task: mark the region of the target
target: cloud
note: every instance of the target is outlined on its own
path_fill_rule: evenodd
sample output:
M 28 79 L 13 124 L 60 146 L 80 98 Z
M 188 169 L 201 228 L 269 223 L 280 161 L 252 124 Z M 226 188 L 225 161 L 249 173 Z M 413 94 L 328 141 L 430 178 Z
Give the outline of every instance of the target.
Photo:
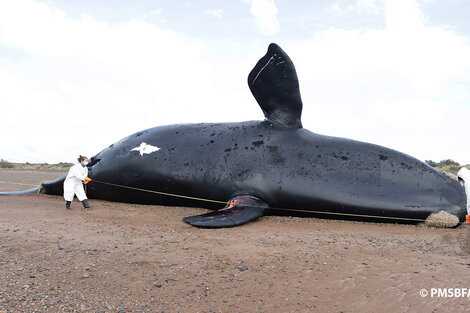
M 262 114 L 246 85 L 246 74 L 265 52 L 265 47 L 248 51 L 239 48 L 237 43 L 214 53 L 201 41 L 172 30 L 163 28 L 141 19 L 126 20 L 120 23 L 107 23 L 86 14 L 73 18 L 49 4 L 28 0 L 0 1 L 0 120 L 1 145 L 0 157 L 13 161 L 45 162 L 73 161 L 78 154 L 93 155 L 108 145 L 132 133 L 154 126 L 177 123 L 238 121 L 262 118 Z M 304 106 L 303 125 L 315 132 L 372 142 L 393 148 L 423 159 L 442 159 L 450 157 L 460 162 L 470 163 L 470 155 L 466 146 L 470 121 L 470 38 L 457 33 L 451 26 L 430 24 L 415 1 L 388 1 L 372 1 L 381 11 L 351 9 L 347 14 L 383 18 L 383 27 L 371 29 L 345 29 L 338 26 L 314 30 L 311 37 L 298 41 L 286 40 L 282 46 L 294 61 L 298 73 Z M 271 13 L 262 12 L 271 18 L 268 29 L 280 31 L 276 16 L 277 10 L 272 1 L 260 1 L 271 6 Z M 338 2 L 341 10 L 349 10 L 346 3 Z M 353 5 L 368 6 L 357 0 Z
M 280 25 L 277 16 L 278 10 L 273 0 L 250 0 L 250 11 L 254 18 L 256 23 L 260 29 L 263 34 L 268 35 L 272 35 L 278 33 L 280 29 Z
M 330 6 L 330 9 L 340 14 L 366 14 L 379 15 L 382 11 L 382 7 L 383 1 L 377 0 L 357 0 L 352 3 L 350 1 L 346 1 L 337 1 Z M 344 4 L 345 2 L 349 2 L 349 4 Z
M 157 125 L 196 121 L 227 120 L 227 114 L 231 110 L 218 105 L 229 88 L 232 79 L 220 80 L 220 72 L 230 75 L 231 71 L 238 71 L 235 65 L 217 66 L 200 42 L 176 32 L 136 19 L 116 24 L 104 23 L 86 14 L 76 18 L 71 18 L 51 5 L 30 0 L 0 1 L 0 47 L 8 47 L 0 51 L 0 84 L 2 88 L 0 95 L 0 132 L 4 134 L 0 148 L 0 157 L 14 161 L 53 162 L 72 160 L 79 154 L 94 155 L 106 146 L 134 132 Z M 241 97 L 236 94 L 224 103 L 235 108 Z M 27 145 L 33 146 L 37 153 L 25 149 Z M 237 116 L 246 114 L 243 109 Z
M 150 12 L 151 15 L 158 15 L 162 13 L 163 9 L 161 8 L 157 9 L 156 9 Z
M 222 18 L 224 12 L 223 9 L 208 9 L 210 10 L 206 10 L 206 14 L 207 14 L 212 17 L 215 18 L 219 19 Z
M 470 123 L 470 84 L 470 45 L 469 38 L 456 33 L 452 28 L 444 25 L 434 26 L 427 25 L 427 19 L 415 1 L 391 1 L 384 1 L 382 14 L 386 25 L 382 28 L 349 30 L 332 28 L 317 31 L 312 38 L 294 44 L 286 48 L 296 64 L 305 105 L 303 118 L 305 126 L 315 131 L 373 142 L 400 150 L 420 158 L 445 158 L 452 154 L 461 162 L 470 162 L 469 152 L 463 143 L 468 142 L 468 130 L 457 123 L 458 118 L 466 124 Z

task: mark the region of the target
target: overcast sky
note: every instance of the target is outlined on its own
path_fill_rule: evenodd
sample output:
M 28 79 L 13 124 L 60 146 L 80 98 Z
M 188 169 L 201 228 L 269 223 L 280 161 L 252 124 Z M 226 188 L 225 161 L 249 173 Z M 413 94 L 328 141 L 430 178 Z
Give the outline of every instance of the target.
M 297 69 L 304 106 L 302 119 L 304 127 L 314 132 L 375 143 L 401 151 L 423 160 L 451 158 L 461 163 L 470 163 L 470 3 L 464 0 L 426 1 L 399 0 L 313 1 L 288 0 L 178 1 L 101 0 L 75 1 L 0 0 L 0 158 L 15 162 L 73 162 L 80 153 L 91 156 L 123 137 L 143 129 L 166 124 L 200 122 L 230 122 L 263 119 L 263 115 L 246 83 L 247 75 L 260 57 L 264 55 L 270 42 L 276 42 L 290 55 Z

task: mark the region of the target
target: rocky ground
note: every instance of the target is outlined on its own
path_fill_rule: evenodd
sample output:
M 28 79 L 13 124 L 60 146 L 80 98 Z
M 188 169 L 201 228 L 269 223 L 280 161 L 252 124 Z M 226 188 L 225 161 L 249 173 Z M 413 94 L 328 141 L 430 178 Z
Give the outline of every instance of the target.
M 458 312 L 470 310 L 470 298 L 420 296 L 420 289 L 443 288 L 470 288 L 470 228 L 438 229 L 416 226 L 346 222 L 308 218 L 266 217 L 242 227 L 214 230 L 192 228 L 180 220 L 185 216 L 203 213 L 204 209 L 138 205 L 89 200 L 96 208 L 84 212 L 79 202 L 73 202 L 73 211 L 65 211 L 62 197 L 44 195 L 0 196 L 0 312 L 331 312 Z M 36 184 L 43 180 L 59 177 L 58 172 L 0 170 L 0 180 Z M 0 184 L 0 191 L 25 189 L 25 186 Z

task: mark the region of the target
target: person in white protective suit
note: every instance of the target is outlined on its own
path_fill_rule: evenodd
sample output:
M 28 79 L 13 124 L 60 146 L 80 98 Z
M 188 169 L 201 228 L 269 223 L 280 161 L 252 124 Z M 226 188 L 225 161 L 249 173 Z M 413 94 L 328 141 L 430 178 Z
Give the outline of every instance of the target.
M 91 179 L 87 177 L 88 173 L 88 169 L 87 166 L 88 162 L 88 158 L 80 155 L 78 159 L 79 163 L 71 167 L 67 175 L 63 185 L 64 189 L 64 198 L 66 201 L 66 209 L 71 210 L 70 204 L 73 200 L 75 194 L 81 202 L 86 210 L 93 208 L 88 203 L 86 195 L 82 184 L 87 184 Z
M 465 190 L 467 199 L 467 224 L 470 224 L 470 170 L 464 167 L 462 168 L 461 168 L 457 174 L 459 182 Z

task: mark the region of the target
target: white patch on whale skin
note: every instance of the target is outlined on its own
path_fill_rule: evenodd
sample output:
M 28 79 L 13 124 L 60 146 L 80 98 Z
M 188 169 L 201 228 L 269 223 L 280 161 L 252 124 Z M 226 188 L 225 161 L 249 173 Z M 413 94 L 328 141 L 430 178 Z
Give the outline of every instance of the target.
M 131 151 L 139 151 L 140 155 L 142 156 L 145 154 L 149 154 L 157 151 L 161 149 L 160 148 L 156 146 L 153 146 L 144 142 L 142 142 L 139 146 L 130 150 Z

